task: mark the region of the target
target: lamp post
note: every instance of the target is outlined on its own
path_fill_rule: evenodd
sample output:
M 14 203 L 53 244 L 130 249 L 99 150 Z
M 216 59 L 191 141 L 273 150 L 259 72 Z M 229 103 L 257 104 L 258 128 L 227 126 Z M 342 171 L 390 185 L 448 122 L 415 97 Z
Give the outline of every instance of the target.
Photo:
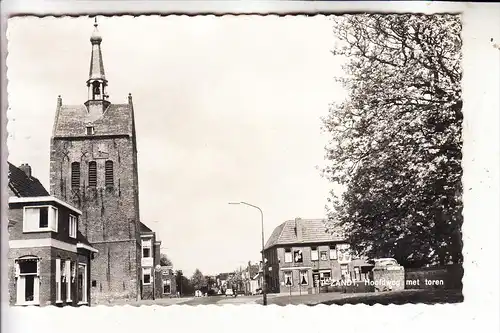
M 245 205 L 256 209 L 260 211 L 261 217 L 261 230 L 262 252 L 262 262 L 263 280 L 262 284 L 263 306 L 267 305 L 267 293 L 266 278 L 265 273 L 266 269 L 265 260 L 264 249 L 265 245 L 264 240 L 264 222 L 263 213 L 262 209 L 257 206 L 244 202 L 231 202 L 228 204 L 241 205 Z

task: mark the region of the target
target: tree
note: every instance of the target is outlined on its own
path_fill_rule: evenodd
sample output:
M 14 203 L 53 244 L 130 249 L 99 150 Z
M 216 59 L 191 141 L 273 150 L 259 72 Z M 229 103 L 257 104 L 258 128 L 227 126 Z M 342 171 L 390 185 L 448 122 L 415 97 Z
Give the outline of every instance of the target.
M 165 253 L 161 253 L 160 258 L 160 265 L 163 266 L 173 266 L 172 262 Z
M 348 92 L 348 98 L 342 103 L 332 105 L 328 116 L 323 119 L 324 128 L 330 135 L 330 141 L 326 148 L 326 158 L 329 162 L 323 173 L 332 183 L 341 184 L 345 191 L 340 195 L 332 191 L 327 204 L 329 219 L 326 227 L 329 232 L 340 231 L 348 238 L 354 251 L 370 257 L 393 257 L 406 266 L 418 266 L 435 263 L 444 264 L 450 261 L 461 264 L 462 186 L 461 148 L 462 109 L 461 88 L 461 25 L 459 16 L 443 15 L 350 15 L 334 19 L 334 31 L 339 40 L 339 45 L 333 53 L 346 61 L 344 69 L 347 76 L 339 79 Z
M 191 279 L 191 284 L 195 290 L 199 290 L 206 286 L 207 285 L 206 280 L 204 276 L 199 269 L 196 269 Z
M 241 272 L 237 271 L 235 271 L 228 279 L 228 285 L 232 287 L 232 289 L 239 290 L 243 289 L 242 288 L 243 282 L 243 278 Z
M 194 290 L 192 285 L 191 284 L 189 279 L 185 277 L 182 270 L 177 270 L 175 274 L 176 274 L 176 283 L 177 289 L 182 297 L 182 295 L 190 295 L 194 293 Z

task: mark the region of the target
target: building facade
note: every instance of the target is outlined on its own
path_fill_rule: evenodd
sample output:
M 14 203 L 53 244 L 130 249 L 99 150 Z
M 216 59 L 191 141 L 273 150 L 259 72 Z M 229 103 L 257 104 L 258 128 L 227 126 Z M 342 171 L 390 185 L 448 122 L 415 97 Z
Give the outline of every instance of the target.
M 275 229 L 267 242 L 264 251 L 266 262 L 266 280 L 268 293 L 294 293 L 319 292 L 319 287 L 335 281 L 347 280 L 354 281 L 361 281 L 368 278 L 368 272 L 373 267 L 364 260 L 352 257 L 348 244 L 342 235 L 326 233 L 323 219 L 303 219 L 297 218 L 283 223 Z
M 248 266 L 243 273 L 244 275 L 243 279 L 245 288 L 245 294 L 248 294 L 252 295 L 257 294 L 262 287 L 262 283 L 261 264 L 251 264 L 251 262 L 248 262 Z
M 91 266 L 94 256 L 98 251 L 92 247 L 82 234 L 77 229 L 82 212 L 69 204 L 50 195 L 35 177 L 31 177 L 31 167 L 25 163 L 19 168 L 9 163 L 9 182 L 8 187 L 9 197 L 8 222 L 9 241 L 8 264 L 8 274 L 10 301 L 10 305 L 33 305 L 78 306 L 91 304 L 90 285 Z
M 177 292 L 176 279 L 175 273 L 172 266 L 161 266 L 160 274 L 161 274 L 160 280 L 161 282 L 161 293 L 160 298 L 164 298 L 175 297 L 177 296 Z
M 139 197 L 136 135 L 133 104 L 131 94 L 125 104 L 112 104 L 106 92 L 108 84 L 105 74 L 101 49 L 102 38 L 98 31 L 96 22 L 94 32 L 90 38 L 91 48 L 90 72 L 85 88 L 88 92 L 88 100 L 79 105 L 64 105 L 61 96 L 58 97 L 50 150 L 50 194 L 71 204 L 82 212 L 79 230 L 100 253 L 94 262 L 91 274 L 91 287 L 92 299 L 97 303 L 105 303 L 116 299 L 134 301 L 150 294 L 147 282 L 148 270 L 143 264 L 150 259 L 143 258 L 142 252 L 144 248 L 141 235 L 141 223 L 139 219 Z
M 141 299 L 154 299 L 162 297 L 162 282 L 159 276 L 160 270 L 160 254 L 161 242 L 156 240 L 156 233 L 151 230 L 151 229 L 141 222 L 140 224 L 141 246 Z

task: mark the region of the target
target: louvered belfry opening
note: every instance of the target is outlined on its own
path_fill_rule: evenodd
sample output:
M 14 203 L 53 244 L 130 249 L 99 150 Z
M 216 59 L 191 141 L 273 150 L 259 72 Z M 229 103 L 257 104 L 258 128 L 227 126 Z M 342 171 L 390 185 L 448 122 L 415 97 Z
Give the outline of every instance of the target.
M 106 161 L 105 164 L 105 186 L 108 187 L 112 187 L 114 184 L 113 164 L 113 162 L 111 161 Z
M 91 161 L 90 163 L 89 161 L 89 180 L 88 178 L 89 186 L 92 187 L 96 187 L 97 185 L 97 166 L 95 161 Z
M 73 162 L 71 165 L 71 188 L 75 190 L 80 188 L 80 163 L 76 162 Z

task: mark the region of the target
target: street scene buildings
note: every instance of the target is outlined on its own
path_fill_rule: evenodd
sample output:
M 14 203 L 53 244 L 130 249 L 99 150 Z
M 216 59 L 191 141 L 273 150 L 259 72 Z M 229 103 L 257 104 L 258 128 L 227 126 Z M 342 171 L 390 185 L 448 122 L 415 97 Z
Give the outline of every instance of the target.
M 170 155 L 155 151 L 153 160 L 141 160 L 137 141 L 159 122 L 157 116 L 163 109 L 155 110 L 144 131 L 137 131 L 136 117 L 141 111 L 141 103 L 135 104 L 130 93 L 116 103 L 107 95 L 113 83 L 106 75 L 102 48 L 103 40 L 96 18 L 90 39 L 90 69 L 80 88 L 87 96 L 78 105 L 66 104 L 62 96 L 57 97 L 51 136 L 46 148 L 50 163 L 47 190 L 33 174 L 29 160 L 17 165 L 9 163 L 8 229 L 9 233 L 8 271 L 10 304 L 22 306 L 91 306 L 103 304 L 224 304 L 235 303 L 274 304 L 340 304 L 349 298 L 353 303 L 409 302 L 413 299 L 455 302 L 462 301 L 461 206 L 460 127 L 455 120 L 461 117 L 461 101 L 455 101 L 458 91 L 431 107 L 427 90 L 417 97 L 406 96 L 406 104 L 420 108 L 418 121 L 403 120 L 395 133 L 393 122 L 409 113 L 391 98 L 383 102 L 384 96 L 372 96 L 368 102 L 357 83 L 370 77 L 368 93 L 380 93 L 378 86 L 387 81 L 372 78 L 372 62 L 352 62 L 350 71 L 359 77 L 348 83 L 351 98 L 332 111 L 323 121 L 332 138 L 325 148 L 328 165 L 321 171 L 328 181 L 344 187 L 342 194 L 324 195 L 327 206 L 323 215 L 298 217 L 283 221 L 275 217 L 294 214 L 295 205 L 308 199 L 307 182 L 276 185 L 279 189 L 268 197 L 279 202 L 286 192 L 293 192 L 288 206 L 268 220 L 264 208 L 245 202 L 222 202 L 247 206 L 260 215 L 244 232 L 240 219 L 227 218 L 225 228 L 211 226 L 221 217 L 203 209 L 204 198 L 217 197 L 216 189 L 191 175 L 195 190 L 185 191 L 183 183 L 175 193 L 170 187 L 178 180 L 159 181 L 163 170 L 154 168 L 157 160 L 170 160 Z M 272 173 L 273 178 L 294 163 L 274 160 L 274 152 L 267 152 L 268 159 L 256 166 L 248 166 L 240 154 L 247 149 L 236 145 L 234 157 L 228 157 L 218 151 L 206 157 L 207 142 L 196 139 L 191 150 L 181 150 L 185 165 L 176 170 L 180 176 L 187 174 L 186 165 L 199 164 L 199 171 L 215 160 L 223 162 L 207 178 L 222 177 L 227 165 L 239 165 L 236 178 L 222 181 L 231 196 L 243 196 L 250 182 L 240 175 L 279 166 Z M 204 273 L 198 268 L 188 274 L 189 267 L 173 264 L 169 250 L 170 244 L 159 239 L 168 236 L 173 243 L 181 227 L 192 239 L 176 243 L 178 253 L 191 252 L 198 262 L 222 263 L 227 270 L 214 269 Z M 153 178 L 160 195 L 149 195 L 145 201 L 139 186 L 139 168 Z M 170 209 L 182 201 L 198 221 L 195 228 L 181 213 L 172 217 Z M 406 50 L 403 39 L 403 64 L 391 64 L 394 54 L 373 62 L 379 66 L 394 66 L 408 71 Z M 139 211 L 155 209 L 164 221 L 143 218 Z M 446 126 L 451 127 L 445 146 L 438 147 L 434 136 L 441 136 Z M 303 144 L 293 136 L 284 140 L 287 150 Z M 143 146 L 154 149 L 167 144 L 149 139 Z M 352 29 L 359 28 L 359 23 L 346 21 L 337 29 Z M 458 90 L 460 75 L 445 71 Z M 388 78 L 397 75 L 383 67 L 376 69 Z M 241 249 L 248 239 L 252 240 L 252 254 Z M 229 255 L 240 258 L 239 265 L 224 262 Z M 229 146 L 237 135 L 223 138 L 221 146 Z M 370 40 L 363 29 L 353 32 L 358 38 Z M 264 183 L 255 182 L 261 196 L 265 194 Z M 425 124 L 432 129 L 414 129 L 414 123 Z M 204 162 L 192 162 L 195 149 Z M 383 21 L 373 24 L 367 16 L 367 26 L 384 26 Z M 404 84 L 413 85 L 415 73 L 404 72 L 412 79 Z M 178 124 L 179 132 L 197 133 Z M 180 100 L 187 104 L 197 97 L 184 97 Z M 140 101 L 152 100 L 148 90 Z M 266 235 L 264 219 L 273 232 Z M 259 136 L 251 125 L 252 141 Z M 424 82 L 413 88 L 435 86 Z M 213 94 L 221 90 L 205 86 Z M 223 235 L 212 242 L 211 237 L 219 233 Z M 265 150 L 267 145 L 262 142 L 257 149 Z M 360 294 L 357 302 L 349 294 Z M 406 128 L 407 136 L 398 137 Z M 397 18 L 400 25 L 408 21 Z M 446 119 L 437 119 L 444 112 Z M 385 51 L 394 52 L 391 45 Z M 384 116 L 380 124 L 373 123 Z

